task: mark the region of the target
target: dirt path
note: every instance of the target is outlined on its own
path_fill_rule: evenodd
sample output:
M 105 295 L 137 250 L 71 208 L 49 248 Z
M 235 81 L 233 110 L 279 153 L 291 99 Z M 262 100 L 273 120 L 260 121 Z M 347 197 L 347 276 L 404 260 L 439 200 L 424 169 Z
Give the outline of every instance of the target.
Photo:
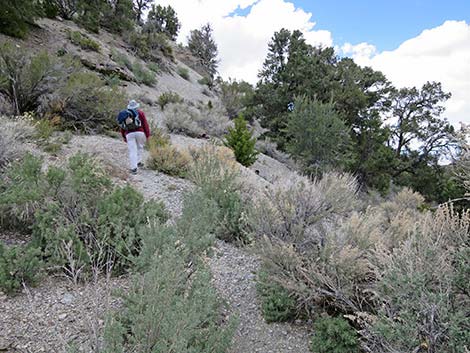
M 259 263 L 256 257 L 245 250 L 221 241 L 217 241 L 215 255 L 211 258 L 210 265 L 214 278 L 213 283 L 223 298 L 227 301 L 229 308 L 229 314 L 237 315 L 240 323 L 234 338 L 230 353 L 286 353 L 290 352 L 301 353 L 308 352 L 308 332 L 305 327 L 285 323 L 277 324 L 267 324 L 261 316 L 260 306 L 257 297 L 255 279 Z

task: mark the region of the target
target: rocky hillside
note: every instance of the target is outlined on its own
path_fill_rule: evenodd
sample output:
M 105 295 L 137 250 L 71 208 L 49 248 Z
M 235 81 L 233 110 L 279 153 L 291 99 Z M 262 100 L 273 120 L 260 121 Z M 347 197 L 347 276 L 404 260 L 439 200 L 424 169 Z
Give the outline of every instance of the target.
M 3 310 L 0 316 L 0 351 L 17 352 L 34 352 L 67 351 L 73 346 L 81 352 L 94 352 L 100 345 L 103 326 L 109 312 L 120 307 L 120 301 L 111 294 L 114 289 L 120 288 L 126 291 L 131 284 L 128 276 L 113 278 L 97 278 L 90 283 L 75 284 L 61 276 L 53 275 L 42 279 L 37 287 L 25 286 L 18 295 L 12 297 L 1 294 L 0 299 Z M 203 77 L 179 60 L 177 56 L 184 56 L 187 61 L 189 55 L 172 43 L 174 51 L 180 53 L 174 57 L 161 56 L 155 85 L 141 84 L 130 66 L 122 62 L 123 56 L 131 63 L 137 62 L 148 71 L 148 63 L 140 59 L 131 52 L 128 45 L 120 38 L 103 31 L 98 35 L 87 32 L 72 22 L 42 19 L 26 41 L 17 41 L 16 45 L 27 48 L 31 53 L 46 49 L 51 55 L 67 53 L 78 59 L 86 69 L 106 77 L 118 77 L 122 88 L 129 97 L 138 100 L 153 125 L 165 129 L 166 112 L 157 103 L 159 97 L 166 92 L 176 93 L 189 105 L 205 105 L 210 101 L 215 106 L 221 106 L 216 93 L 197 82 Z M 255 289 L 255 279 L 259 261 L 249 248 L 243 249 L 233 244 L 218 242 L 213 249 L 214 254 L 208 262 L 213 275 L 213 284 L 226 305 L 224 313 L 227 318 L 236 317 L 240 322 L 229 351 L 234 353 L 257 352 L 308 352 L 308 330 L 300 324 L 267 324 L 262 317 Z M 177 178 L 146 169 L 140 170 L 137 176 L 129 175 L 127 164 L 127 147 L 119 137 L 75 135 L 57 152 L 50 154 L 32 141 L 26 140 L 29 151 L 45 159 L 44 167 L 65 164 L 68 158 L 77 153 L 88 153 L 100 161 L 117 185 L 130 185 L 140 191 L 146 200 L 163 201 L 173 220 L 181 215 L 184 195 L 194 189 L 194 184 L 188 180 Z M 246 190 L 252 195 L 263 192 L 271 183 L 292 173 L 285 165 L 265 155 L 259 155 L 255 164 L 250 169 L 239 166 L 244 177 Z M 212 143 L 207 139 L 199 139 L 171 133 L 171 143 L 180 150 L 189 150 Z M 86 50 L 70 41 L 70 32 L 80 32 L 98 45 L 100 51 Z M 26 244 L 30 241 L 29 236 L 6 231 L 1 234 L 1 241 L 8 246 Z M 185 79 L 177 72 L 182 69 L 189 75 Z

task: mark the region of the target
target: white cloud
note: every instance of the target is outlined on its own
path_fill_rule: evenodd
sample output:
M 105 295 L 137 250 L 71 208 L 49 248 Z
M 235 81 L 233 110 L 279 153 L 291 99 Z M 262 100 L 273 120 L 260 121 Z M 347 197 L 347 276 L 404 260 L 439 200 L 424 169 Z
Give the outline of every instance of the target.
M 308 43 L 315 45 L 336 46 L 337 50 L 354 58 L 357 63 L 369 66 L 381 71 L 397 86 L 420 86 L 427 81 L 441 81 L 444 89 L 452 93 L 452 98 L 448 101 L 446 114 L 457 127 L 459 121 L 470 121 L 470 25 L 462 21 L 448 21 L 438 27 L 424 31 L 418 36 L 402 43 L 396 50 L 380 52 L 371 44 L 361 43 L 356 45 L 333 43 L 331 32 L 324 30 L 315 30 L 315 24 L 310 13 L 306 12 L 287 0 L 156 0 L 163 5 L 170 5 L 175 9 L 182 24 L 178 40 L 185 43 L 190 30 L 198 28 L 209 21 L 214 29 L 214 37 L 218 45 L 220 62 L 219 70 L 224 79 L 229 77 L 246 80 L 252 83 L 257 82 L 257 75 L 267 54 L 269 41 L 274 33 L 284 27 L 290 30 L 301 29 Z M 238 9 L 246 10 L 244 16 L 233 14 Z
M 312 14 L 295 7 L 293 3 L 283 0 L 161 0 L 155 2 L 164 5 L 170 5 L 175 9 L 182 24 L 178 40 L 185 43 L 190 30 L 200 27 L 207 22 L 211 23 L 214 30 L 214 38 L 218 46 L 220 61 L 219 70 L 224 79 L 229 77 L 246 80 L 254 84 L 257 80 L 257 74 L 260 69 L 268 51 L 268 44 L 274 33 L 282 28 L 292 30 L 299 29 L 303 32 L 307 42 L 313 45 L 331 46 L 333 42 L 331 33 L 325 30 L 319 31 L 314 30 L 315 23 L 311 20 Z M 246 16 L 231 15 L 236 9 L 249 9 Z
M 364 43 L 355 46 L 347 44 L 342 47 L 343 53 L 352 56 L 358 64 L 370 66 L 381 71 L 398 87 L 420 86 L 428 81 L 438 81 L 442 83 L 444 90 L 452 93 L 452 97 L 446 104 L 447 109 L 445 114 L 457 128 L 460 122 L 470 122 L 470 25 L 463 21 L 446 21 L 445 23 L 432 29 L 425 30 L 419 35 L 402 43 L 396 50 L 377 53 L 374 47 Z

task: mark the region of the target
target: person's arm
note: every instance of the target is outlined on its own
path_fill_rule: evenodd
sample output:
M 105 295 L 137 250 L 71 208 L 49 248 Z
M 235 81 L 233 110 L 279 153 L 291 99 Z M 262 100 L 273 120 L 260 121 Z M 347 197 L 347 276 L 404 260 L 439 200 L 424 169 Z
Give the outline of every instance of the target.
M 143 111 L 139 111 L 139 113 L 142 123 L 145 135 L 147 139 L 150 137 L 150 130 L 148 122 L 145 115 Z
M 126 135 L 125 133 L 125 130 L 121 128 L 120 131 L 122 136 L 124 140 L 124 142 L 128 143 L 127 142 Z

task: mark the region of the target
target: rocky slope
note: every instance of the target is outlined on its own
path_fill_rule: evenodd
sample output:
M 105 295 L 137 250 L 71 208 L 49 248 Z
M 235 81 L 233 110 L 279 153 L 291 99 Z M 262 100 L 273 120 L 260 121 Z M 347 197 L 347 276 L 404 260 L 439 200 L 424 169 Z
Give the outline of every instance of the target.
M 35 288 L 24 288 L 22 293 L 14 297 L 0 296 L 0 352 L 64 352 L 74 346 L 81 352 L 92 352 L 99 343 L 99 337 L 104 321 L 106 311 L 118 307 L 120 302 L 110 294 L 115 288 L 127 289 L 130 278 L 99 278 L 85 285 L 74 285 L 66 279 L 50 277 L 45 279 Z M 308 352 L 308 328 L 290 324 L 266 324 L 262 318 L 256 296 L 255 277 L 260 262 L 249 250 L 219 241 L 209 262 L 213 275 L 213 282 L 220 295 L 228 303 L 226 315 L 238 315 L 240 324 L 234 338 L 231 353 L 261 352 L 266 353 Z M 52 53 L 62 50 L 77 56 L 89 68 L 98 72 L 115 73 L 125 80 L 121 83 L 129 96 L 142 102 L 144 110 L 155 125 L 162 126 L 165 113 L 155 103 L 161 93 L 173 91 L 189 102 L 217 101 L 217 97 L 196 82 L 202 77 L 178 60 L 172 62 L 165 59 L 170 71 L 161 72 L 157 77 L 158 81 L 154 88 L 134 82 L 132 72 L 113 61 L 111 52 L 117 50 L 127 55 L 133 60 L 140 60 L 129 53 L 127 45 L 119 38 L 103 31 L 100 35 L 86 34 L 100 44 L 101 49 L 99 53 L 82 50 L 68 41 L 67 31 L 84 31 L 71 22 L 61 22 L 44 19 L 39 22 L 41 28 L 33 33 L 28 40 L 17 43 L 33 50 L 45 49 Z M 86 152 L 100 159 L 116 183 L 123 185 L 128 183 L 140 190 L 146 199 L 155 199 L 163 201 L 173 217 L 177 217 L 181 211 L 183 195 L 194 187 L 191 182 L 146 169 L 141 170 L 134 176 L 127 173 L 127 147 L 121 139 L 107 136 L 74 136 L 57 156 L 47 156 L 45 164 L 60 164 L 77 152 Z M 261 155 L 258 160 L 250 169 L 241 167 L 247 189 L 262 193 L 273 182 L 291 172 L 286 166 L 267 156 Z M 172 144 L 181 149 L 201 146 L 209 141 L 177 135 L 171 135 Z M 176 67 L 187 67 L 191 79 L 186 80 L 175 73 Z M 0 236 L 0 241 L 9 242 L 16 236 L 9 234 Z

